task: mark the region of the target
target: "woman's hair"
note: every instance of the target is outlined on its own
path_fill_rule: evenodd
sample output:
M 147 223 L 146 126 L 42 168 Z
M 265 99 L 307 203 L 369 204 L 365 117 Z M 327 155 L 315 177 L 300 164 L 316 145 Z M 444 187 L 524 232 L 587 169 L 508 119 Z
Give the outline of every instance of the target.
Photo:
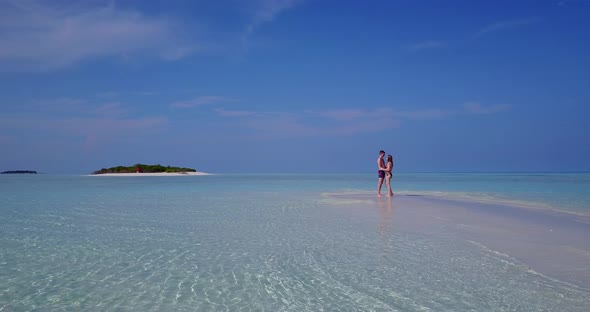
M 392 162 L 393 163 L 392 155 L 388 155 L 387 158 L 387 162 Z

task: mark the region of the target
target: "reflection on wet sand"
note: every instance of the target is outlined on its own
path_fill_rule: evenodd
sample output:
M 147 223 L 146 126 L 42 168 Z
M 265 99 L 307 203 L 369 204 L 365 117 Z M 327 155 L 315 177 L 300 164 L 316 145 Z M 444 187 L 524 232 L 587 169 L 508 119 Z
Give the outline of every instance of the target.
M 378 225 L 378 232 L 383 235 L 385 235 L 391 232 L 394 211 L 393 202 L 393 197 L 379 197 L 377 200 L 379 211 L 378 210 L 379 215 L 378 220 L 379 220 Z
M 392 197 L 382 197 L 377 199 L 378 212 L 377 213 L 377 231 L 379 235 L 380 245 L 380 250 L 379 265 L 383 268 L 387 268 L 391 264 L 391 260 L 394 255 L 393 250 L 393 243 L 394 239 L 393 230 L 394 212 L 393 199 Z

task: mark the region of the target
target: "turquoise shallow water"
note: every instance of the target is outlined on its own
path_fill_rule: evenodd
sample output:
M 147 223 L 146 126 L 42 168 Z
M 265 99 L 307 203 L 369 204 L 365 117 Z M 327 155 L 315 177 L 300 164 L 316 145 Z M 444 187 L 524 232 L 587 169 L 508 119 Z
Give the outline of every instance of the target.
M 428 174 L 398 174 L 394 183 L 396 189 L 413 193 L 420 191 L 447 193 L 452 198 L 459 198 L 463 197 L 469 199 L 511 203 L 519 203 L 590 215 L 590 173 L 456 173 L 442 174 L 438 173 Z
M 590 291 L 563 283 L 532 272 L 524 265 L 504 256 L 452 238 L 443 231 L 412 231 L 393 228 L 391 218 L 370 210 L 360 215 L 325 203 L 322 192 L 373 192 L 376 180 L 372 175 L 232 175 L 177 177 L 101 177 L 40 175 L 32 176 L 0 176 L 0 311 L 206 311 L 541 311 L 589 311 Z M 590 176 L 586 174 L 447 174 L 401 174 L 395 177 L 395 191 L 409 194 L 434 191 L 457 196 L 539 203 L 578 213 L 588 213 Z

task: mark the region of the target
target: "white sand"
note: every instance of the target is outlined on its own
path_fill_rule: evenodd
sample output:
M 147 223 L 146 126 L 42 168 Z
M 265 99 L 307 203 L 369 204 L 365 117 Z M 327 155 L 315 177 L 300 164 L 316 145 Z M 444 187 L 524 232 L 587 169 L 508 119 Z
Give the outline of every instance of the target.
M 113 173 L 97 174 L 93 174 L 89 176 L 125 176 L 123 177 L 132 176 L 142 177 L 149 176 L 197 176 L 210 175 L 212 174 L 201 172 L 187 172 L 169 173 L 164 172 L 160 173 Z
M 334 194 L 324 193 L 324 202 L 340 209 L 346 209 L 360 218 L 371 218 L 378 221 L 379 229 L 395 229 L 402 232 L 421 232 L 458 241 L 462 240 L 479 248 L 485 252 L 506 256 L 526 265 L 534 272 L 589 289 L 590 289 L 590 246 L 587 241 L 590 236 L 590 217 L 553 210 L 533 209 L 514 205 L 471 202 L 464 200 L 452 200 L 427 196 L 411 196 L 397 195 L 392 198 L 384 196 L 379 199 L 372 193 L 348 193 Z

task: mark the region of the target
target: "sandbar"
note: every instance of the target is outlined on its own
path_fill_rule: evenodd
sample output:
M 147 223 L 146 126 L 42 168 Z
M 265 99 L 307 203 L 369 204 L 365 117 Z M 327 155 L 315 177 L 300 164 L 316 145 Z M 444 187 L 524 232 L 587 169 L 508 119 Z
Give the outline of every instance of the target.
M 386 220 L 394 229 L 447 236 L 469 243 L 494 253 L 508 257 L 525 265 L 538 274 L 586 289 L 590 289 L 590 227 L 590 216 L 584 216 L 543 209 L 530 209 L 515 205 L 474 202 L 455 200 L 419 195 L 399 195 L 392 198 L 383 197 L 378 198 L 373 194 L 344 194 L 324 194 L 325 202 L 332 204 L 340 209 L 346 209 L 364 218 L 373 216 L 376 222 L 383 222 L 383 213 L 389 211 L 390 216 Z

